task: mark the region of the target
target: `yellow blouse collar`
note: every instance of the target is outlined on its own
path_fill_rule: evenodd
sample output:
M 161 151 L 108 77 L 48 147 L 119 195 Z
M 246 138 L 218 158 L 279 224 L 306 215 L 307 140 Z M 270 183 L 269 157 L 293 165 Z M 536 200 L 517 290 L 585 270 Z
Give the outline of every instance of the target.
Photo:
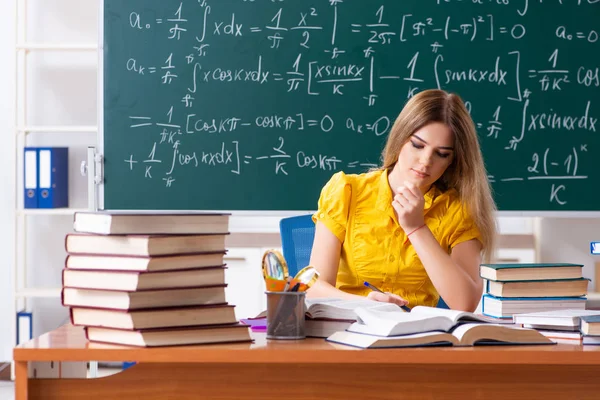
M 388 180 L 388 176 L 389 168 L 381 172 L 379 180 L 377 202 L 377 208 L 382 211 L 387 211 L 392 209 L 391 203 L 393 198 L 391 189 Z M 432 185 L 430 189 L 424 195 L 424 212 L 426 213 L 431 207 L 434 201 L 437 196 L 437 189 L 435 185 Z

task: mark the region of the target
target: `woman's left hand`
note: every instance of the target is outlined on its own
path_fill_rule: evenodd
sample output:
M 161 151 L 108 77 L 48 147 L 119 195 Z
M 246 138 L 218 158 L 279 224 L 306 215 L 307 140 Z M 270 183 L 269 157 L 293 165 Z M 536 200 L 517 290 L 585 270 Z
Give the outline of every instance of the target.
M 398 187 L 392 202 L 392 205 L 395 211 L 400 225 L 407 234 L 420 227 L 424 224 L 424 197 L 419 188 L 411 182 L 405 181 L 403 186 Z

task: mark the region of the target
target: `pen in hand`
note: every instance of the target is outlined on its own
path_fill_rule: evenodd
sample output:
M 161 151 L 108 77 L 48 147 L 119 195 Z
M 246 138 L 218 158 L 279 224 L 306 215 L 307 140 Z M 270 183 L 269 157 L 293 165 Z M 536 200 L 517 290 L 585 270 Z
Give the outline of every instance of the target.
M 366 281 L 364 281 L 364 285 L 373 291 L 386 294 L 384 292 L 373 285 Z M 409 312 L 411 311 L 411 309 L 405 305 L 401 306 L 400 306 L 404 311 Z

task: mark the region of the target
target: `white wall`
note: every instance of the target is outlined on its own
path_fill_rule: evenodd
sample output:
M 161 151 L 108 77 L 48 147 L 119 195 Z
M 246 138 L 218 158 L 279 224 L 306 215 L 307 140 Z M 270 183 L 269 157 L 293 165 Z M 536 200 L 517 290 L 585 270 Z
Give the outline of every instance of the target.
M 580 263 L 584 264 L 583 272 L 584 276 L 593 280 L 594 276 L 594 262 L 600 262 L 600 256 L 594 256 L 590 255 L 590 241 L 600 241 L 600 220 L 596 218 L 542 218 L 539 223 L 539 231 L 542 238 L 539 249 L 540 253 L 541 262 L 567 262 Z M 600 292 L 600 288 L 595 281 L 589 287 L 589 291 Z
M 27 56 L 27 125 L 96 125 L 96 70 L 97 56 L 95 52 L 80 53 L 34 51 Z M 0 165 L 3 186 L 0 195 L 0 253 L 3 257 L 0 272 L 0 360 L 10 360 L 12 356 L 12 334 L 10 328 L 14 319 L 12 267 L 15 261 L 15 188 L 13 183 L 15 174 L 15 143 L 14 138 L 15 116 L 15 0 L 1 0 L 0 5 L 0 78 L 0 131 L 4 138 L 0 147 Z M 27 12 L 27 38 L 28 42 L 53 44 L 60 43 L 97 43 L 98 0 L 29 0 Z M 60 287 L 60 272 L 64 264 L 64 235 L 71 231 L 72 216 L 28 216 L 26 220 L 27 287 Z M 97 142 L 93 133 L 42 133 L 29 134 L 27 144 L 33 146 L 69 146 L 69 197 L 72 208 L 87 208 L 87 193 L 86 178 L 79 174 L 79 163 L 86 158 L 86 147 Z M 29 299 L 24 306 L 34 311 L 34 335 L 39 335 L 64 323 L 68 312 L 61 306 L 58 298 Z

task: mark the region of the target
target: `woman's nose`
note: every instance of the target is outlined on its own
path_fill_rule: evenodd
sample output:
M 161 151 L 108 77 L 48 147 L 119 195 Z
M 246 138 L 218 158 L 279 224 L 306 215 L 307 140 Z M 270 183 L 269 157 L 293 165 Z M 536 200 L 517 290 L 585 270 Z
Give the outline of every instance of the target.
M 433 154 L 429 152 L 424 152 L 421 154 L 420 161 L 422 165 L 428 166 L 431 164 L 433 156 Z

